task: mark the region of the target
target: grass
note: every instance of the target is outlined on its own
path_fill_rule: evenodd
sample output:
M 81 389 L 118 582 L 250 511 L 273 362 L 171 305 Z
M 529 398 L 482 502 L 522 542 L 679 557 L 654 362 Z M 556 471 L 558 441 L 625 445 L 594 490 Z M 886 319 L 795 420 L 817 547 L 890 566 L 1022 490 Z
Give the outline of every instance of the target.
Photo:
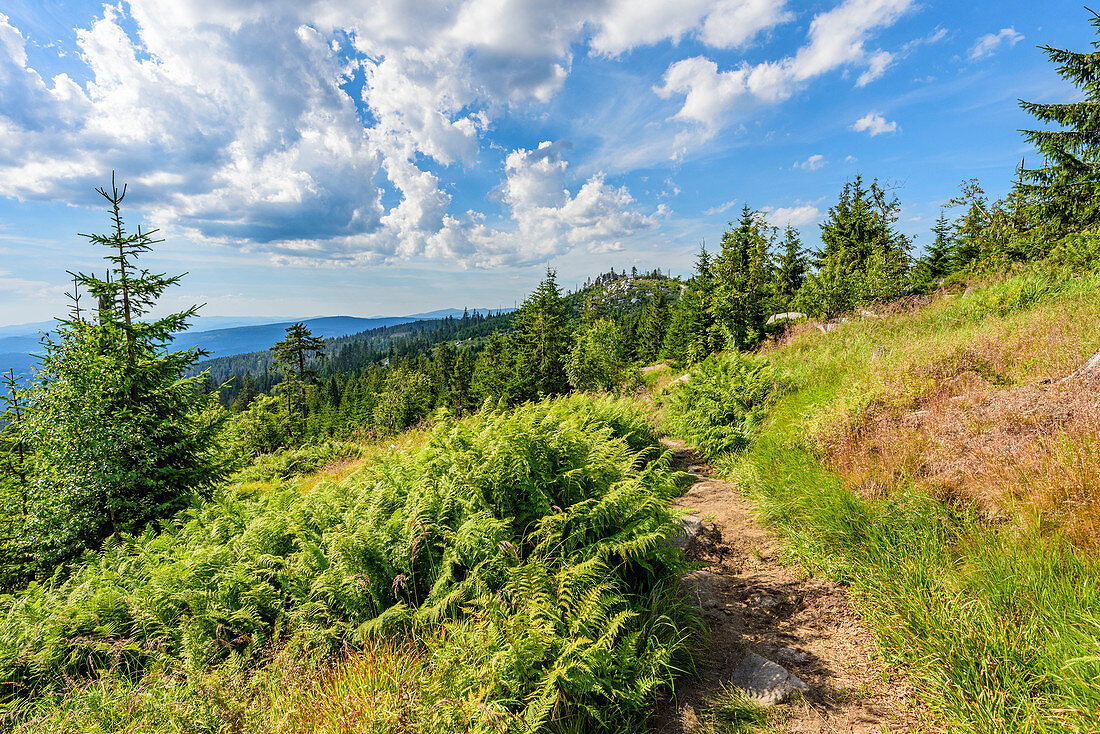
M 781 715 L 777 709 L 763 706 L 743 691 L 737 688 L 722 686 L 721 691 L 708 702 L 701 716 L 707 734 L 751 734 L 755 732 L 776 731 L 775 725 L 781 721 Z
M 1079 277 L 1033 267 L 922 306 L 850 322 L 828 335 L 803 327 L 760 357 L 795 387 L 775 400 L 745 450 L 711 455 L 718 469 L 756 500 L 765 521 L 784 535 L 789 560 L 847 585 L 887 661 L 909 672 L 923 701 L 947 730 L 990 732 L 1093 732 L 1100 715 L 1100 566 L 1095 555 L 1100 468 L 1097 382 L 1067 377 L 1100 346 L 1100 276 Z M 739 389 L 736 383 L 713 375 L 712 391 Z M 700 410 L 694 420 L 715 422 Z

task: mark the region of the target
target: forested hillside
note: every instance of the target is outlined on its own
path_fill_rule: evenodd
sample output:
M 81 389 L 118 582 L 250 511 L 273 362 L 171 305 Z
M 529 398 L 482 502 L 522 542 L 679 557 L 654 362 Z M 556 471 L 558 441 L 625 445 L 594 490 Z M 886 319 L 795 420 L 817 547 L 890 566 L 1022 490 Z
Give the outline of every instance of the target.
M 8 375 L 0 441 L 0 732 L 641 732 L 656 709 L 709 653 L 701 612 L 682 579 L 692 566 L 679 544 L 685 512 L 669 508 L 701 468 L 677 467 L 661 436 L 683 438 L 717 474 L 732 480 L 784 542 L 784 561 L 838 582 L 872 631 L 885 666 L 904 679 L 929 731 L 1093 732 L 1099 719 L 1100 421 L 1100 54 L 1046 49 L 1062 76 L 1081 91 L 1079 101 L 1023 104 L 1039 128 L 1024 133 L 1044 163 L 1021 168 L 1007 195 L 991 202 L 975 179 L 951 193 L 922 253 L 899 228 L 900 192 L 860 175 L 843 184 L 816 233 L 771 226 L 764 212 L 745 205 L 710 252 L 701 246 L 690 278 L 610 270 L 575 293 L 562 293 L 552 267 L 515 313 L 473 313 L 326 340 L 294 322 L 263 352 L 205 362 L 201 350 L 172 347 L 198 308 L 151 318 L 167 291 L 187 281 L 143 268 L 157 231 L 127 228 L 117 182 L 97 190 L 110 215 L 105 233 L 85 236 L 107 261 L 108 275 L 77 273 L 68 316 L 43 344 L 43 360 L 28 385 Z M 696 731 L 737 731 L 779 721 L 730 689 L 701 712 Z

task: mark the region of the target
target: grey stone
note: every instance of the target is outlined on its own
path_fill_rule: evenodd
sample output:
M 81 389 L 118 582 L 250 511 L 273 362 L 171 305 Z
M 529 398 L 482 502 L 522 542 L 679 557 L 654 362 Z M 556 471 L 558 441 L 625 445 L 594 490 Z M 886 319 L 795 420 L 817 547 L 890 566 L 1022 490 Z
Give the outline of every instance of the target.
M 687 515 L 680 522 L 680 530 L 672 533 L 667 540 L 670 546 L 685 550 L 702 534 L 704 528 L 702 520 L 698 517 L 693 515 Z
M 672 385 L 680 383 L 687 383 L 690 379 L 692 375 L 692 372 L 688 372 L 683 375 L 670 382 L 669 384 Z
M 712 587 L 714 575 L 701 569 L 687 574 L 681 578 L 681 587 L 688 595 L 691 600 L 701 609 L 712 609 L 719 606 L 719 599 Z
M 749 601 L 748 605 L 753 608 L 767 610 L 773 609 L 781 604 L 782 600 L 775 596 L 764 594 L 758 594 Z
M 810 689 L 806 683 L 776 663 L 751 652 L 741 663 L 733 674 L 732 683 L 743 690 L 762 705 L 776 705 L 783 702 L 796 691 L 807 693 Z
M 768 318 L 766 324 L 771 325 L 779 321 L 786 320 L 794 320 L 806 318 L 806 314 L 799 312 L 783 312 L 785 313 L 774 314 Z

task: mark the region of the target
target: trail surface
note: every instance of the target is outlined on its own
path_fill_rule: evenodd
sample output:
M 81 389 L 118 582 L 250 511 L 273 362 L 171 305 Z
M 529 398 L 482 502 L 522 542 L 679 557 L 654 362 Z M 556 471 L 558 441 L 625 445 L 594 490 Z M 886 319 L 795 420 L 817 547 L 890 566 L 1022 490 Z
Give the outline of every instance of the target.
M 884 666 L 876 654 L 870 633 L 860 620 L 843 587 L 828 581 L 804 576 L 798 569 L 779 564 L 780 546 L 756 521 L 753 506 L 728 482 L 708 477 L 709 468 L 697 461 L 682 441 L 666 440 L 666 445 L 676 450 L 681 465 L 698 479 L 674 504 L 710 521 L 686 549 L 690 558 L 705 565 L 684 578 L 684 584 L 700 609 L 710 638 L 696 677 L 680 681 L 674 698 L 663 703 L 654 721 L 656 732 L 672 734 L 709 731 L 702 721 L 708 700 L 731 683 L 735 669 L 752 652 L 781 665 L 809 685 L 809 692 L 780 705 L 777 730 L 791 732 L 868 732 L 925 731 L 921 715 L 912 702 L 910 688 L 902 679 L 884 674 Z

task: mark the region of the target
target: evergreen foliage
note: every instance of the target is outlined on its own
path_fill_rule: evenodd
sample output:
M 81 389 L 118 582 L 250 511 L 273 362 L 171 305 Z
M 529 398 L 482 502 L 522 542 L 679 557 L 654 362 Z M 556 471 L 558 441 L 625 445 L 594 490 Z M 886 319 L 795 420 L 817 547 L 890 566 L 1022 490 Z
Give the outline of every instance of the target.
M 780 244 L 781 250 L 774 272 L 775 311 L 788 311 L 793 304 L 794 299 L 808 272 L 809 266 L 807 255 L 798 231 L 789 225 L 784 232 L 783 240 Z
M 181 279 L 140 269 L 137 260 L 157 242 L 149 231 L 126 232 L 120 210 L 126 189 L 119 191 L 112 181 L 111 189 L 97 189 L 108 204 L 113 229 L 107 234 L 86 235 L 92 244 L 107 248 L 108 278 L 76 273 L 74 280 L 98 301 L 94 322 L 85 320 L 79 308 L 43 341 L 45 352 L 26 397 L 28 402 L 21 439 L 29 451 L 27 512 L 16 538 L 4 553 L 33 555 L 44 570 L 86 548 L 94 548 L 110 534 L 139 532 L 148 522 L 169 516 L 188 503 L 193 492 L 210 486 L 224 474 L 215 447 L 219 421 L 208 400 L 195 398 L 201 377 L 184 377 L 202 355 L 197 350 L 169 351 L 165 348 L 195 313 L 197 307 L 150 321 L 142 320 L 166 289 Z
M 1083 99 L 1077 102 L 1055 103 L 1020 102 L 1021 108 L 1042 123 L 1057 128 L 1024 130 L 1025 139 L 1036 147 L 1044 162 L 1042 167 L 1022 171 L 1021 192 L 1035 205 L 1038 220 L 1058 235 L 1080 230 L 1100 222 L 1100 53 L 1100 41 L 1092 41 L 1094 52 L 1077 52 L 1045 45 L 1040 47 L 1057 68 L 1058 74 L 1081 92 Z M 1100 35 L 1100 16 L 1090 10 L 1092 16 L 1089 21 Z
M 819 270 L 807 277 L 795 303 L 806 313 L 830 318 L 864 303 L 888 301 L 898 297 L 904 289 L 909 269 L 909 239 L 896 229 L 901 203 L 875 180 L 866 188 L 860 175 L 853 180 L 846 183 L 836 204 L 830 208 L 826 221 L 820 225 L 823 247 L 814 260 Z
M 951 225 L 942 209 L 933 230 L 934 238 L 925 255 L 915 263 L 912 274 L 912 282 L 917 290 L 924 292 L 934 288 L 942 279 L 952 271 L 954 262 L 955 244 L 952 236 Z
M 577 329 L 572 348 L 567 359 L 566 368 L 569 383 L 575 390 L 610 392 L 626 380 L 628 368 L 628 351 L 627 336 L 619 325 L 607 319 L 599 319 L 583 325 Z
M 670 310 L 663 288 L 654 287 L 652 295 L 641 315 L 633 342 L 635 355 L 638 361 L 647 364 L 654 362 L 660 355 L 670 320 Z
M 754 212 L 745 204 L 738 225 L 723 234 L 720 251 L 714 266 L 714 292 L 711 307 L 714 320 L 722 331 L 724 343 L 735 349 L 744 350 L 753 347 L 763 339 L 772 277 L 772 269 L 769 252 L 775 234 L 759 212 Z
M 560 394 L 569 390 L 564 366 L 565 358 L 569 348 L 570 336 L 565 306 L 556 281 L 556 273 L 547 267 L 546 277 L 526 300 L 513 319 L 513 330 L 510 340 L 516 368 L 516 381 L 515 399 L 522 401 Z
M 276 365 L 283 371 L 283 379 L 276 388 L 286 397 L 288 415 L 298 416 L 299 432 L 303 430 L 303 424 L 307 415 L 306 404 L 306 396 L 317 373 L 311 361 L 323 357 L 325 350 L 325 340 L 317 337 L 301 322 L 297 322 L 286 328 L 286 337 L 270 348 Z
M 694 275 L 687 284 L 677 306 L 672 315 L 663 346 L 664 356 L 675 360 L 699 361 L 721 348 L 722 340 L 720 329 L 714 316 L 715 274 L 710 255 L 703 244 L 697 256 Z

